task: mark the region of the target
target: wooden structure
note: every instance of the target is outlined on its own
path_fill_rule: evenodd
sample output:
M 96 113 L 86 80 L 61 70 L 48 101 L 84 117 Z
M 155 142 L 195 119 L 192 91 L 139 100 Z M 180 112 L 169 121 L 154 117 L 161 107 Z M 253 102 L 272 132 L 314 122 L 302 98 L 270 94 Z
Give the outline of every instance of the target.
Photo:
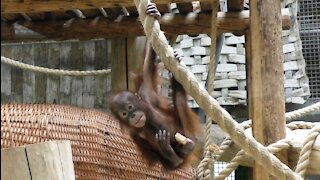
M 76 1 L 57 1 L 51 0 L 43 2 L 34 0 L 17 2 L 16 1 L 5 0 L 1 2 L 1 41 L 8 41 L 49 40 L 47 39 L 56 40 L 78 39 L 82 40 L 101 38 L 130 37 L 144 35 L 141 24 L 137 19 L 137 12 L 132 1 L 105 1 L 95 0 L 88 2 L 84 0 Z M 201 1 L 199 5 L 193 5 L 190 0 L 174 1 L 180 13 L 173 15 L 169 6 L 171 0 L 162 0 L 156 2 L 159 9 L 163 15 L 160 21 L 163 29 L 167 35 L 188 34 L 210 33 L 211 29 L 210 23 L 211 19 L 210 13 L 211 9 L 210 3 Z M 236 12 L 226 12 L 228 13 L 219 12 L 218 17 L 218 32 L 242 32 L 249 27 L 249 11 L 244 11 L 240 13 Z M 284 27 L 288 28 L 290 23 L 289 14 L 283 14 L 282 20 Z M 235 9 L 239 9 L 238 5 L 230 3 L 228 8 Z M 243 4 L 243 1 L 237 0 L 237 4 Z M 23 29 L 28 29 L 36 33 L 31 33 Z M 194 11 L 199 11 L 200 8 L 202 13 L 194 13 Z M 17 32 L 22 30 L 22 33 Z
M 19 179 L 28 180 L 34 179 L 35 180 L 47 179 L 58 180 L 74 180 L 75 178 L 74 167 L 72 159 L 72 153 L 71 148 L 70 141 L 66 140 L 59 140 L 55 141 L 51 141 L 45 142 L 29 145 L 23 147 L 7 148 L 1 148 L 1 180 Z M 2 142 L 5 141 L 2 137 Z M 3 147 L 2 143 L 0 147 Z

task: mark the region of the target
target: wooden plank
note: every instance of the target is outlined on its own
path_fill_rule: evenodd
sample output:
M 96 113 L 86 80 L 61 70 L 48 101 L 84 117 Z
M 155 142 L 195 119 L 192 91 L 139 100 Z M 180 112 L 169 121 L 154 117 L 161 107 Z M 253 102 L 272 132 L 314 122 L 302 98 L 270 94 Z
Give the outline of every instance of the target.
M 22 92 L 23 98 L 23 103 L 34 103 L 35 101 L 35 95 L 35 73 L 31 71 L 23 70 L 23 82 L 21 82 L 23 87 L 23 94 Z M 23 44 L 25 45 L 20 45 L 21 47 L 22 62 L 26 63 L 27 64 L 34 64 L 33 53 L 33 46 L 30 44 Z
M 22 84 L 23 80 L 22 73 L 23 73 L 22 69 L 18 68 L 12 68 L 11 71 L 11 103 L 22 103 L 22 97 L 23 91 Z M 11 57 L 13 60 L 22 61 L 21 48 L 21 46 L 12 46 Z
M 94 21 L 90 19 L 77 19 L 72 22 L 69 27 L 63 26 L 66 22 L 65 20 L 30 22 L 22 22 L 19 24 L 45 36 L 45 39 L 63 40 L 70 39 L 77 39 L 84 40 L 98 38 L 132 37 L 144 35 L 144 33 L 141 24 L 136 17 L 123 17 L 119 23 L 110 18 L 102 18 L 98 21 Z M 211 14 L 202 14 L 190 13 L 186 15 L 178 15 L 167 13 L 162 16 L 160 20 L 161 28 L 168 36 L 180 34 L 198 34 L 200 33 L 207 34 L 211 32 L 211 23 L 210 25 L 211 18 Z M 249 28 L 249 11 L 243 11 L 239 13 L 230 13 L 218 12 L 218 22 L 217 27 L 219 33 L 226 32 L 243 32 Z M 284 29 L 290 29 L 290 17 L 288 9 L 282 11 L 282 25 Z M 9 41 L 16 40 L 22 40 L 20 39 L 28 40 L 28 37 L 15 37 L 13 40 L 11 36 L 7 37 L 2 34 L 1 39 Z
M 114 57 L 113 56 L 114 54 L 112 53 L 113 49 L 112 44 L 110 41 L 102 40 L 100 40 L 95 42 L 95 54 L 94 59 L 95 57 L 94 63 L 95 69 L 105 69 L 110 68 L 111 61 L 112 61 Z M 111 87 L 110 76 L 112 76 L 112 73 L 111 75 L 105 76 L 95 76 L 95 99 L 94 106 L 95 108 L 104 109 L 109 106 L 108 105 L 107 98 L 109 97 L 105 95 L 110 95 L 110 91 Z
M 30 171 L 33 179 L 34 180 L 52 179 L 57 180 L 74 180 L 75 178 L 74 172 L 72 172 L 73 168 L 72 156 L 71 147 L 70 141 L 65 140 L 58 143 L 56 141 L 52 141 L 38 144 L 30 145 L 26 147 L 26 151 L 28 158 Z M 67 173 L 67 170 L 72 171 Z M 65 153 L 61 156 L 61 155 L 62 153 Z
M 71 77 L 69 76 L 61 76 L 60 79 L 60 96 L 59 103 L 62 104 L 70 104 L 71 102 L 71 96 L 70 98 L 71 90 Z M 70 63 L 71 55 L 70 57 L 71 46 L 71 42 L 65 42 L 60 44 L 60 68 L 58 69 L 64 69 L 66 70 L 70 68 L 71 67 Z
M 24 147 L 18 147 L 16 148 L 7 148 L 1 149 L 1 180 L 20 180 L 18 179 L 25 180 L 32 180 L 28 165 L 28 161 Z
M 232 1 L 227 1 L 227 6 L 228 12 L 239 12 L 243 10 L 244 4 L 244 0 L 230 0 Z
M 72 150 L 71 146 L 71 142 L 68 140 L 60 140 L 54 142 L 57 143 L 59 154 L 61 162 L 61 166 L 64 179 L 65 180 L 75 180 L 75 176 L 73 160 Z
M 47 87 L 46 98 L 46 102 L 51 104 L 52 103 L 58 103 L 58 101 L 60 98 L 59 94 L 60 95 L 59 91 L 60 87 L 60 77 L 56 76 L 47 76 Z M 54 69 L 58 69 L 59 68 L 60 60 L 60 47 L 58 43 L 53 43 L 49 45 L 48 54 L 48 63 L 46 67 Z
M 81 107 L 83 103 L 82 95 L 83 91 L 83 81 L 82 77 L 78 77 L 74 76 L 71 79 L 71 104 L 74 105 L 79 106 Z M 80 72 L 83 68 L 83 43 L 76 42 L 72 42 L 74 43 L 71 43 L 71 51 L 70 53 L 71 59 L 68 60 L 71 61 L 71 66 L 73 69 L 74 70 L 80 70 Z
M 111 45 L 112 49 L 111 54 L 112 52 L 111 67 L 112 68 L 111 75 L 111 81 L 112 93 L 114 93 L 121 90 L 125 90 L 128 89 L 128 72 L 127 68 L 126 49 L 126 39 L 122 38 L 111 39 Z
M 81 106 L 88 108 L 94 107 L 94 91 L 95 93 L 94 87 L 95 77 L 93 76 L 86 76 L 84 77 L 83 78 L 83 105 Z M 88 71 L 89 70 L 95 70 L 94 66 L 95 54 L 95 41 L 85 41 L 83 46 L 84 48 L 83 56 L 84 54 L 83 62 L 83 66 L 84 70 Z
M 14 25 L 12 25 L 8 23 L 1 22 L 1 40 L 3 36 L 4 37 L 5 37 L 9 39 L 13 39 L 15 38 Z
M 147 41 L 146 37 L 142 36 L 134 38 L 128 38 L 127 44 L 128 46 L 127 52 L 128 56 L 127 55 L 128 61 L 128 74 L 129 72 L 128 88 L 129 90 L 133 91 L 135 90 L 135 86 L 134 82 L 130 76 L 130 73 L 136 73 L 141 72 L 143 64 L 145 52 L 146 41 Z
M 84 0 L 72 0 L 68 1 L 64 0 L 57 0 L 39 1 L 35 0 L 21 1 L 1 0 L 1 14 L 12 13 L 18 13 L 23 12 L 27 13 L 34 12 L 47 12 L 61 10 L 84 9 L 96 9 L 100 7 L 107 8 L 113 8 L 121 6 L 134 6 L 134 2 L 130 0 L 90 0 L 92 1 Z M 192 0 L 157 0 L 157 5 L 164 4 L 177 3 L 188 2 L 192 3 Z
M 249 37 L 250 41 L 246 44 L 250 47 L 249 58 L 247 62 L 248 68 L 248 93 L 249 119 L 253 119 L 253 135 L 262 145 L 268 145 L 281 139 L 285 138 L 285 106 L 283 66 L 282 39 L 281 38 L 282 32 L 281 23 L 281 12 L 280 1 L 274 0 L 267 1 L 259 0 L 250 1 L 250 26 Z M 253 179 L 269 179 L 267 171 L 257 163 L 255 163 L 253 174 Z M 287 163 L 287 159 L 286 152 L 282 152 L 279 156 L 284 163 Z
M 10 102 L 11 88 L 11 67 L 10 65 L 2 64 L 1 65 L 1 103 L 8 102 Z M 8 57 L 12 56 L 11 55 L 11 46 L 9 45 L 1 45 L 1 56 Z
M 178 9 L 180 14 L 186 14 L 190 12 L 193 12 L 193 8 L 192 3 L 177 3 L 177 7 Z
M 36 73 L 35 76 L 35 89 L 36 95 L 34 101 L 38 103 L 44 103 L 46 102 L 47 82 L 47 75 L 40 73 Z M 47 43 L 38 43 L 32 45 L 34 50 L 34 64 L 37 66 L 47 67 L 48 57 L 47 58 L 48 47 L 47 49 L 48 45 Z

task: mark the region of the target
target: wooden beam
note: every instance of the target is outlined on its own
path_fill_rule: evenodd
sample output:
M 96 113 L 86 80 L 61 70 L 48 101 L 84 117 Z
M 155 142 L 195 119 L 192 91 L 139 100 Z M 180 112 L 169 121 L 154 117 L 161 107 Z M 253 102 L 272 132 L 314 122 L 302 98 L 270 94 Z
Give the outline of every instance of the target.
M 228 12 L 239 12 L 243 10 L 244 2 L 244 0 L 231 0 L 227 1 L 227 6 Z
M 25 12 L 23 13 L 38 12 L 48 12 L 62 10 L 67 11 L 65 10 L 79 9 L 81 10 L 86 9 L 90 9 L 107 8 L 111 8 L 123 6 L 134 6 L 134 2 L 131 0 L 67 0 L 51 0 L 43 1 L 35 0 L 19 1 L 5 0 L 1 0 L 1 14 L 12 13 L 18 13 Z M 192 2 L 192 0 L 157 0 L 156 3 L 160 5 L 160 4 L 181 3 Z M 207 1 L 203 0 L 201 1 Z
M 132 37 L 144 35 L 141 24 L 136 17 L 123 17 L 121 20 L 116 22 L 112 19 L 102 18 L 98 20 L 78 19 L 72 20 L 69 24 L 62 20 L 52 21 L 21 22 L 19 24 L 39 33 L 49 39 L 58 40 L 77 39 L 84 40 L 98 38 Z M 211 22 L 211 14 L 200 14 L 190 13 L 186 15 L 176 15 L 168 13 L 161 17 L 160 21 L 162 30 L 166 32 L 166 35 L 189 34 L 207 34 L 211 32 Z M 227 32 L 243 32 L 249 28 L 249 11 L 245 11 L 238 13 L 230 13 L 218 12 L 218 33 Z M 285 9 L 282 16 L 283 26 L 284 29 L 290 29 L 290 18 L 289 11 Z M 1 32 L 1 40 L 10 41 L 28 40 L 26 37 L 20 38 L 16 35 L 16 39 L 11 36 L 6 36 L 6 34 Z
M 280 1 L 276 0 L 271 0 L 267 1 L 263 0 L 250 0 L 250 30 L 247 38 L 246 47 L 249 46 L 247 53 L 249 57 L 247 60 L 248 99 L 249 115 L 249 119 L 253 119 L 253 135 L 257 141 L 264 145 L 268 145 L 281 139 L 285 138 L 285 103 L 284 86 L 283 63 L 282 40 L 282 31 L 281 10 Z M 253 171 L 253 179 L 268 180 L 269 176 L 266 170 L 256 162 Z M 283 162 L 287 164 L 287 156 L 285 151 L 281 153 L 277 154 L 279 159 Z

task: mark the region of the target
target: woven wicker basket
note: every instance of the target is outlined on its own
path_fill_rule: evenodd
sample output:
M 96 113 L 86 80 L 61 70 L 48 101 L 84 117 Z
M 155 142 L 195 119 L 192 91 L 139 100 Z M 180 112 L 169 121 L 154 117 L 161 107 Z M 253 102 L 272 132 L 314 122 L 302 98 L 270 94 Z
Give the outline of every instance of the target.
M 194 170 L 190 167 L 173 171 L 165 171 L 161 165 L 157 163 L 154 167 L 149 167 L 128 134 L 120 131 L 118 122 L 109 115 L 99 111 L 60 105 L 24 104 L 1 104 L 1 148 L 15 147 L 52 140 L 63 139 L 67 139 L 71 141 L 74 165 L 77 179 L 173 179 L 194 179 L 195 175 Z

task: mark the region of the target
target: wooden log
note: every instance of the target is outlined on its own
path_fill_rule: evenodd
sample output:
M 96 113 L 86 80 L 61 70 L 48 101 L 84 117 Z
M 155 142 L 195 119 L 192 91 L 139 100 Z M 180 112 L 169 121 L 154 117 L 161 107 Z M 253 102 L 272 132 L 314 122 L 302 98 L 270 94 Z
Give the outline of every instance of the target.
M 268 145 L 285 137 L 285 106 L 284 91 L 283 60 L 282 44 L 281 11 L 280 1 L 274 0 L 267 1 L 261 0 L 252 0 L 250 3 L 250 30 L 247 35 L 249 37 L 245 47 L 249 47 L 247 63 L 248 99 L 249 119 L 253 119 L 253 135 L 257 141 L 264 145 Z M 266 170 L 256 161 L 253 170 L 253 179 L 268 180 L 269 176 Z M 283 162 L 288 164 L 286 151 L 282 152 L 277 154 L 277 157 Z M 281 179 L 282 177 L 277 177 Z M 270 178 L 274 179 L 275 177 Z
M 75 0 L 65 1 L 57 0 L 39 1 L 35 0 L 21 1 L 1 0 L 1 14 L 12 13 L 18 13 L 23 12 L 25 13 L 46 12 L 62 10 L 67 11 L 65 10 L 80 9 L 98 9 L 99 7 L 108 8 L 112 8 L 122 6 L 126 7 L 127 6 L 134 6 L 134 2 L 130 0 L 90 0 L 92 1 L 84 0 Z M 157 0 L 156 3 L 160 5 L 161 4 L 180 3 L 187 2 L 191 3 L 193 0 Z M 203 0 L 201 1 L 207 1 Z
M 298 160 L 299 154 L 302 148 L 304 140 L 305 140 L 310 130 L 300 129 L 292 131 L 287 129 L 286 134 L 286 138 L 290 139 L 291 141 L 292 147 L 289 149 L 288 154 L 288 160 L 291 164 L 295 166 Z M 307 168 L 306 174 L 311 175 L 320 175 L 320 136 L 318 136 L 313 146 L 311 155 L 310 156 L 310 163 Z M 240 149 L 238 146 L 233 143 L 229 149 L 223 153 L 220 160 L 222 161 L 229 162 L 236 154 Z M 254 163 L 254 161 L 251 157 L 247 156 L 241 161 L 240 160 L 240 164 L 244 166 L 253 167 Z M 217 140 L 219 140 L 226 135 L 221 133 L 219 134 L 212 134 L 212 139 L 214 139 L 214 143 L 219 144 L 222 142 Z M 248 129 L 245 131 L 247 135 L 252 135 L 251 130 L 252 129 Z
M 62 20 L 51 21 L 21 22 L 19 24 L 43 35 L 46 38 L 40 37 L 34 37 L 30 40 L 34 40 L 49 39 L 58 40 L 77 39 L 84 40 L 98 38 L 132 37 L 145 35 L 144 34 L 141 23 L 137 19 L 136 17 L 124 17 L 118 21 L 114 21 L 114 19 L 104 18 L 99 20 L 83 19 L 78 19 L 74 21 L 66 26 L 66 21 Z M 211 14 L 202 14 L 190 13 L 186 15 L 178 15 L 167 13 L 162 16 L 160 20 L 162 30 L 166 32 L 166 35 L 189 34 L 209 34 L 211 31 L 211 20 Z M 218 33 L 229 32 L 243 32 L 249 28 L 249 11 L 243 11 L 239 13 L 230 13 L 218 12 Z M 288 8 L 287 9 L 282 10 L 282 23 L 283 29 L 290 29 L 290 17 Z M 1 30 L 1 40 L 13 41 L 28 40 L 28 38 L 29 37 L 20 37 L 16 34 L 14 39 L 12 35 L 8 36 Z M 8 28 L 7 25 L 1 28 Z M 3 31 L 7 32 L 8 30 Z
M 64 140 L 60 140 L 58 141 L 51 141 L 43 143 L 29 145 L 25 147 L 9 148 L 1 149 L 1 180 L 16 179 L 29 179 L 40 180 L 45 179 L 60 180 L 74 180 L 75 176 L 72 158 L 72 154 L 70 141 Z

